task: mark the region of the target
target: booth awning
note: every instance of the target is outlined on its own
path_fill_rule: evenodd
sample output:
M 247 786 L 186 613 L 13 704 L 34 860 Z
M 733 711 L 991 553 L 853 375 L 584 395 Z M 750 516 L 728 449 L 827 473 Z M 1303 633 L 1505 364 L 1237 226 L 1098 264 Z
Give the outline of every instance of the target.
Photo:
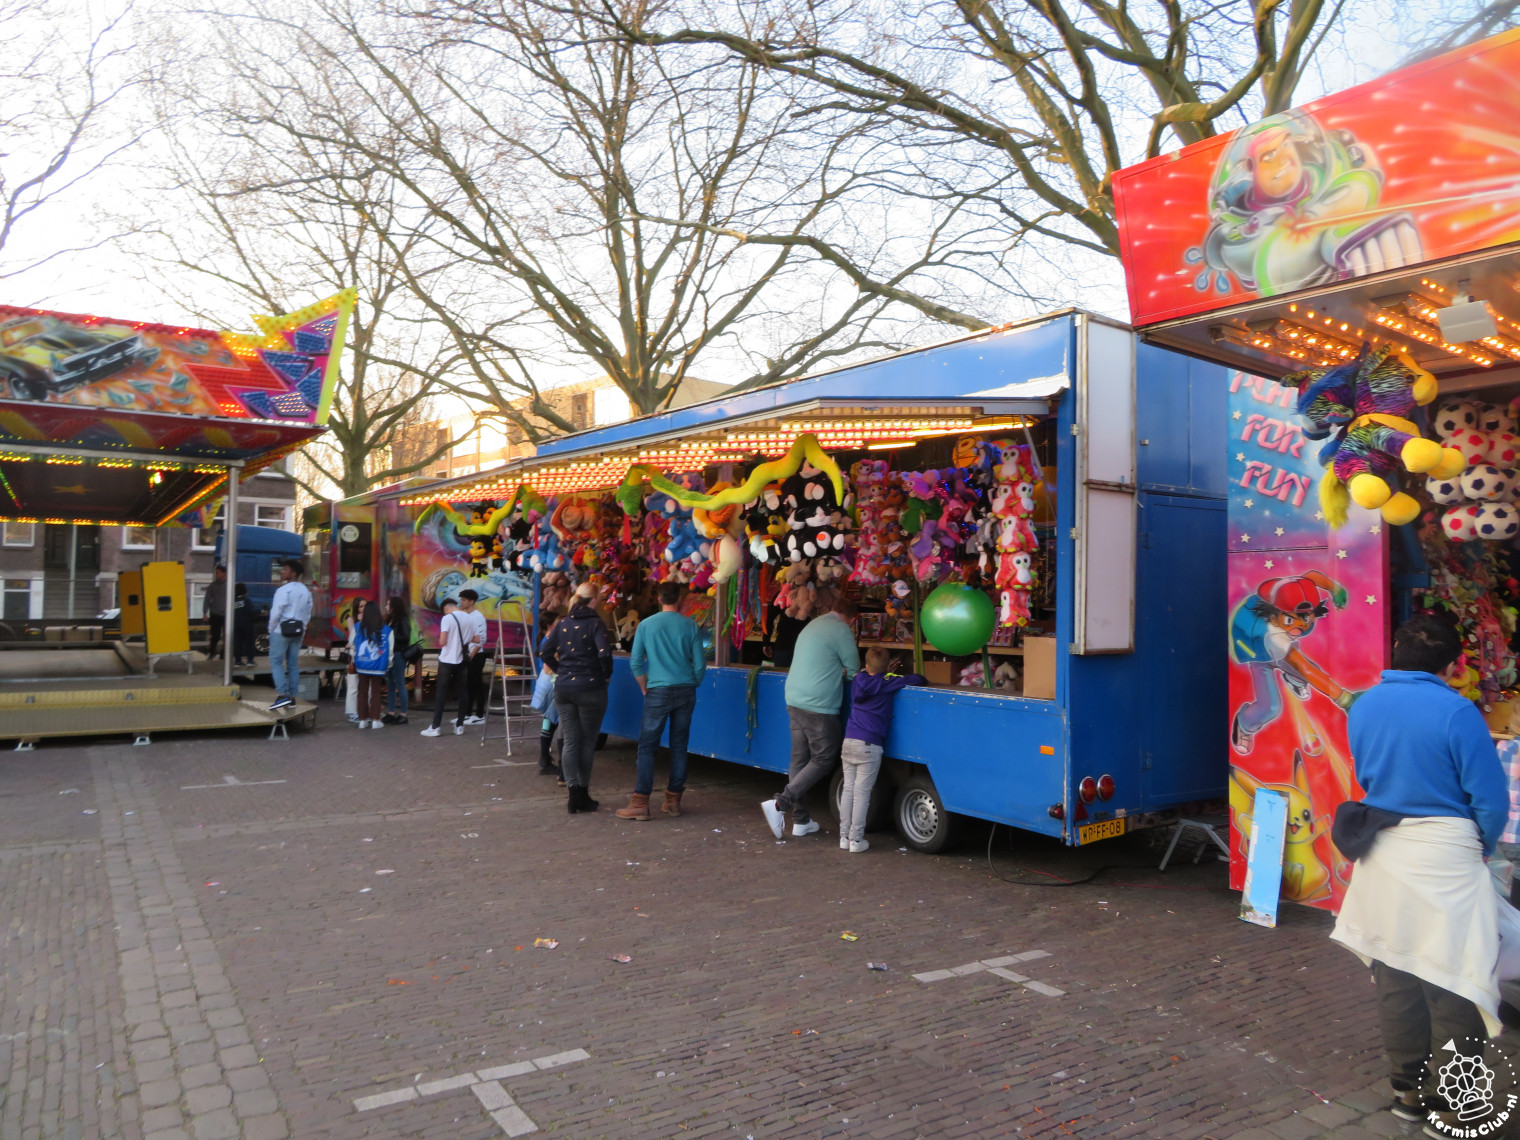
M 1394 342 L 1443 380 L 1443 391 L 1520 360 L 1520 88 L 1519 28 L 1115 173 L 1113 182 L 1132 318 L 1146 340 L 1268 377 L 1354 358 L 1363 343 Z
M 245 335 L 40 310 L 0 307 L 0 518 L 30 521 L 164 525 L 216 492 L 233 469 L 245 476 L 278 460 L 323 431 L 353 293 L 343 293 L 282 317 L 256 317 L 261 333 Z
M 538 454 L 482 473 L 435 484 L 402 498 L 403 503 L 462 502 L 507 497 L 524 480 L 544 495 L 617 486 L 632 463 L 646 463 L 676 471 L 785 453 L 799 434 L 812 433 L 827 450 L 893 449 L 935 436 L 1010 431 L 1032 416 L 1043 415 L 1070 384 L 1071 315 L 1057 314 L 769 387 L 723 396 L 703 403 L 557 439 L 540 447 Z

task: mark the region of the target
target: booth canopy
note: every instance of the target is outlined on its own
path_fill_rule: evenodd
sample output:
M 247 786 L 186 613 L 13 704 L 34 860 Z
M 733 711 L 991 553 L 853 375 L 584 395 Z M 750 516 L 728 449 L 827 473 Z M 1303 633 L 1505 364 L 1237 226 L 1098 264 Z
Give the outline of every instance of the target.
M 674 471 L 784 454 L 800 433 L 813 433 L 826 450 L 891 449 L 936 436 L 1005 431 L 1018 427 L 1027 417 L 1046 414 L 1070 383 L 1073 315 L 1057 314 L 780 384 L 719 397 L 706 402 L 560 438 L 540 447 L 538 454 L 483 473 L 430 485 L 425 491 L 407 494 L 403 503 L 464 502 L 507 497 L 523 481 L 545 495 L 617 486 L 632 463 L 646 463 Z
M 324 430 L 354 294 L 346 291 L 288 315 L 254 317 L 260 333 L 251 335 L 0 306 L 0 517 L 20 521 L 112 523 L 161 526 L 199 504 L 224 484 L 231 469 L 246 475 L 275 462 Z
M 1363 342 L 1393 341 L 1412 350 L 1415 360 L 1444 380 L 1482 374 L 1520 358 L 1520 30 L 1503 34 L 1116 173 L 1114 191 L 1133 322 L 1147 340 L 1265 376 L 1341 362 L 1355 355 Z M 1469 296 L 1476 308 L 1448 312 Z

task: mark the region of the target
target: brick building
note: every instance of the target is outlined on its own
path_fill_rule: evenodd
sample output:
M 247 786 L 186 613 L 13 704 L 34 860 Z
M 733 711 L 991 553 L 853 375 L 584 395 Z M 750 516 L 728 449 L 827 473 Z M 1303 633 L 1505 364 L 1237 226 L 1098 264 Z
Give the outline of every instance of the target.
M 116 574 L 149 561 L 181 561 L 185 566 L 192 620 L 201 617 L 204 593 L 213 576 L 216 528 L 163 527 L 159 528 L 5 522 L 0 525 L 0 619 L 6 622 L 86 620 L 116 605 Z M 296 484 L 286 475 L 283 461 L 255 474 L 240 485 L 239 523 L 296 530 Z

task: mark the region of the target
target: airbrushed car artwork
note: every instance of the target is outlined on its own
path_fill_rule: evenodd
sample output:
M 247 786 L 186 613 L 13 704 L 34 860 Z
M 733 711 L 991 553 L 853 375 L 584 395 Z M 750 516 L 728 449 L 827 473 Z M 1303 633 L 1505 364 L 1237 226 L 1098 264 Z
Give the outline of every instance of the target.
M 116 374 L 135 364 L 150 364 L 158 355 L 158 350 L 145 344 L 141 335 L 127 327 L 118 332 L 107 328 L 86 328 L 41 315 L 0 322 L 0 378 L 7 383 L 11 396 L 37 401 Z
M 1312 115 L 1295 110 L 1271 117 L 1238 132 L 1220 158 L 1209 188 L 1210 225 L 1201 245 L 1187 250 L 1188 263 L 1203 266 L 1193 282 L 1196 290 L 1229 294 L 1237 285 L 1266 297 L 1423 261 L 1423 246 L 1412 214 L 1377 209 L 1385 178 L 1371 149 L 1346 130 L 1325 130 Z

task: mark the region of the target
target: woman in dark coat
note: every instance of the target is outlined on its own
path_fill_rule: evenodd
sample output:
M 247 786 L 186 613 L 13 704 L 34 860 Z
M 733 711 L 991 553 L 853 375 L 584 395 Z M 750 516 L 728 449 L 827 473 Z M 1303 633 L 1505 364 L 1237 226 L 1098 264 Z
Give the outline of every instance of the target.
M 597 596 L 594 586 L 583 582 L 575 591 L 569 613 L 561 618 L 542 646 L 542 660 L 556 674 L 555 699 L 562 734 L 561 769 L 568 788 L 568 812 L 595 811 L 600 805 L 588 795 L 595 748 L 608 697 L 608 684 L 614 671 L 611 644 L 606 625 L 593 607 Z

